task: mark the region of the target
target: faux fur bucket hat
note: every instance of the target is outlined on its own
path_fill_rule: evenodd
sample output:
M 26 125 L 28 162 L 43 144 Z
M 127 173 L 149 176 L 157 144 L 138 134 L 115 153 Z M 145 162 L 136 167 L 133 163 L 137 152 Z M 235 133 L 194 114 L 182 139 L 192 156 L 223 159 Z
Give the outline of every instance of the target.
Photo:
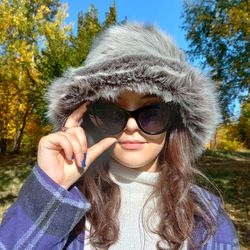
M 198 158 L 204 149 L 205 144 L 208 143 L 214 134 L 217 126 L 221 121 L 221 116 L 217 93 L 213 82 L 197 70 L 186 63 L 183 53 L 176 46 L 170 37 L 156 27 L 137 23 L 127 23 L 120 25 L 115 25 L 107 29 L 96 38 L 89 53 L 82 67 L 68 70 L 61 78 L 55 80 L 50 86 L 46 96 L 49 103 L 47 115 L 55 130 L 60 129 L 71 112 L 81 105 L 85 101 L 95 101 L 101 98 L 109 100 L 114 100 L 123 90 L 132 91 L 140 93 L 155 94 L 161 97 L 164 102 L 172 101 L 179 104 L 182 121 L 187 128 L 190 134 L 192 145 L 190 151 L 194 159 Z

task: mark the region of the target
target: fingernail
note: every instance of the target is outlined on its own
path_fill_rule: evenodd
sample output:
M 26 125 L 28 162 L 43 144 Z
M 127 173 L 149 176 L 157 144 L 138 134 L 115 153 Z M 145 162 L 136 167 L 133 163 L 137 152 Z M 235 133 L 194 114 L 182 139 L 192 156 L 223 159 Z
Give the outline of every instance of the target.
M 81 163 L 82 163 L 82 168 L 85 168 L 86 166 L 86 161 L 87 153 L 82 154 L 84 155 L 84 158 Z
M 87 153 L 88 152 L 84 153 L 84 160 L 86 160 L 87 154 Z
M 86 167 L 86 163 L 84 159 L 83 159 L 81 163 L 82 164 L 82 168 L 85 168 Z
M 73 160 L 74 159 L 74 155 L 72 155 L 70 159 Z

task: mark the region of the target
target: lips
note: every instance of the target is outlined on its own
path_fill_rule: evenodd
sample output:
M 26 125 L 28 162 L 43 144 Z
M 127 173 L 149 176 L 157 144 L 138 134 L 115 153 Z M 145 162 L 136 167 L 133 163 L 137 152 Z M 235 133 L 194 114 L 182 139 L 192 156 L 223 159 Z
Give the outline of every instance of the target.
M 144 144 L 146 144 L 146 142 L 133 140 L 134 141 L 125 140 L 127 141 L 124 141 L 120 142 L 121 147 L 126 150 L 131 150 L 140 149 L 144 147 Z
M 127 141 L 129 140 L 120 142 L 122 144 L 142 144 L 146 142 L 138 141 Z

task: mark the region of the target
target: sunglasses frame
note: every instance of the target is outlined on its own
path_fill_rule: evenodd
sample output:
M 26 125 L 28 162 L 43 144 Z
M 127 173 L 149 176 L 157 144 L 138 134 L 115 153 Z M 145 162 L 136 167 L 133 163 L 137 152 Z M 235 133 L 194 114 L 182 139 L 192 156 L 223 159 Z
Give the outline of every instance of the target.
M 139 121 L 139 115 L 145 110 L 151 109 L 152 108 L 156 108 L 165 109 L 165 113 L 171 111 L 169 116 L 171 120 L 172 121 L 173 121 L 171 117 L 173 116 L 172 114 L 173 110 L 172 109 L 174 106 L 173 102 L 163 103 L 152 104 L 141 107 L 135 110 L 131 111 L 126 110 L 112 103 L 104 103 L 99 102 L 95 103 L 92 103 L 89 107 L 87 113 L 91 122 L 94 123 L 91 118 L 91 114 L 95 120 L 96 124 L 93 124 L 104 133 L 108 135 L 112 135 L 117 134 L 123 131 L 123 130 L 126 126 L 128 119 L 131 117 L 135 119 L 140 130 L 147 134 L 152 135 L 160 134 L 166 131 L 170 128 L 170 124 L 168 121 L 165 127 L 159 131 L 153 132 L 149 132 L 144 129 L 141 125 Z M 100 106 L 103 107 L 103 105 L 107 105 L 114 106 L 119 110 L 123 112 L 125 119 L 124 124 L 121 128 L 119 132 L 113 133 L 111 133 L 106 130 L 100 126 L 98 126 L 98 121 L 96 118 L 95 110 Z

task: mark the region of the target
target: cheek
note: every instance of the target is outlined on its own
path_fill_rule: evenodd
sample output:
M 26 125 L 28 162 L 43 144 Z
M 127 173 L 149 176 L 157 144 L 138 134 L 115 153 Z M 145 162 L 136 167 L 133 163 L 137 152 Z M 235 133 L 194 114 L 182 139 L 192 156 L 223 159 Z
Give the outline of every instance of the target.
M 150 150 L 151 150 L 151 154 L 154 154 L 155 156 L 159 156 L 158 155 L 161 151 L 164 145 L 166 137 L 165 133 L 163 134 L 156 135 L 152 135 L 150 136 L 150 140 L 148 140 L 147 149 Z
M 148 142 L 150 142 L 158 144 L 162 144 L 162 143 L 164 144 L 166 136 L 166 132 L 163 133 L 155 135 L 145 135 L 144 138 L 146 138 Z

